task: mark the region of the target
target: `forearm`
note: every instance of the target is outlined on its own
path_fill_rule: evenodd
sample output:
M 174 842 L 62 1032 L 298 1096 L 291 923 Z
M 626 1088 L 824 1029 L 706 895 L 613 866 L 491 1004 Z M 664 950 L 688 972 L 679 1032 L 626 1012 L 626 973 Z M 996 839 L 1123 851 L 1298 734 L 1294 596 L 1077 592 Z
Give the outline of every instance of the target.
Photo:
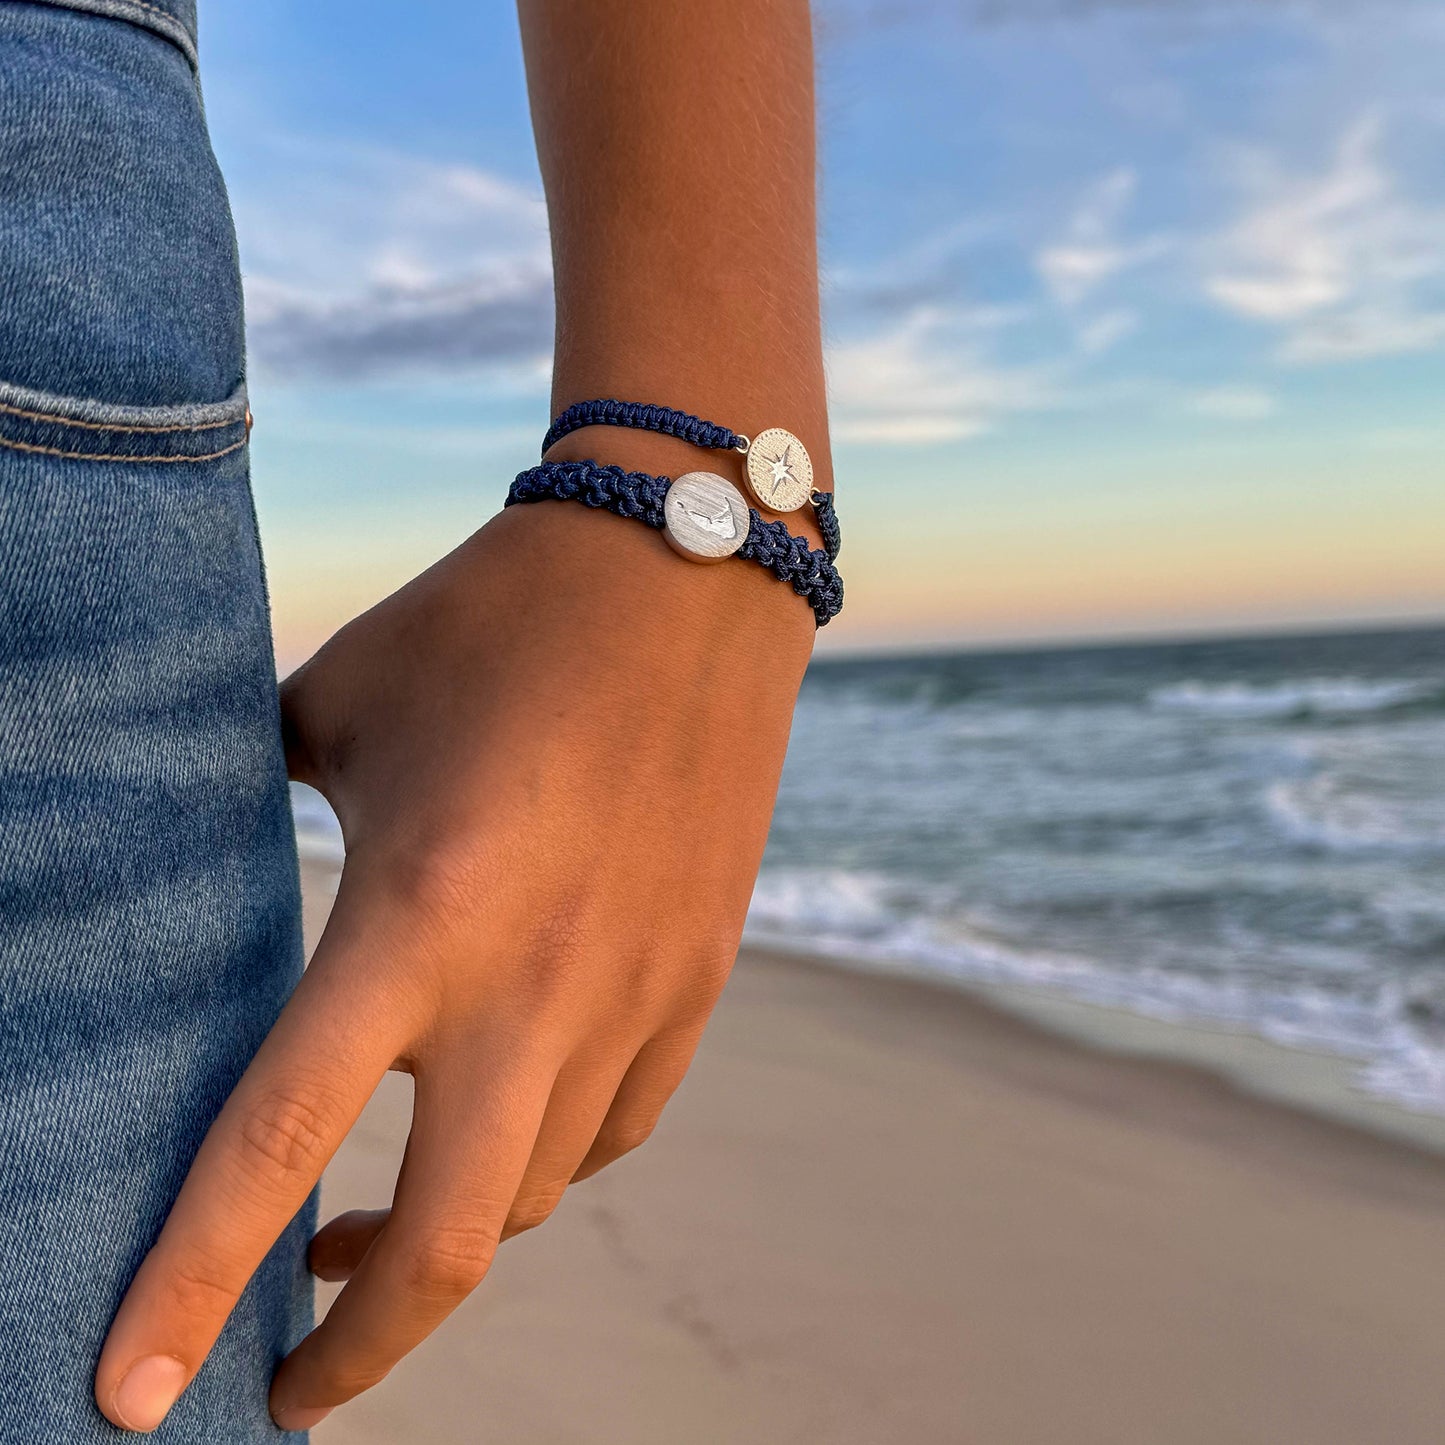
M 770 425 L 787 427 L 806 442 L 820 487 L 831 487 L 818 299 L 811 27 L 806 0 L 735 0 L 711 5 L 661 0 L 518 0 L 537 143 L 551 219 L 557 301 L 554 411 L 583 398 L 609 396 L 678 406 L 750 434 Z M 572 454 L 598 438 L 579 433 Z M 682 449 L 659 444 L 651 448 L 660 458 Z

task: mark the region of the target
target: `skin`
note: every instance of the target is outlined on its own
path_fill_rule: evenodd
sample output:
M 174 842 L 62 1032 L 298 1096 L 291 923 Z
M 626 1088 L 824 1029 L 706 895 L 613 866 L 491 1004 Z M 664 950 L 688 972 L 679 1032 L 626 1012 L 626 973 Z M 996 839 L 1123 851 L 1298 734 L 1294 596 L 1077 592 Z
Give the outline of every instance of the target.
M 201 1365 L 248 1279 L 304 1201 L 387 1069 L 415 1076 L 414 1122 L 391 1209 L 343 1215 L 318 1232 L 309 1255 L 316 1274 L 348 1282 L 325 1319 L 278 1368 L 269 1402 L 278 1425 L 302 1429 L 380 1380 L 483 1280 L 500 1240 L 545 1221 L 568 1188 L 643 1142 L 684 1074 L 732 964 L 767 832 L 796 695 L 815 635 L 809 607 L 753 563 L 691 564 L 634 521 L 550 501 L 505 511 L 403 589 L 345 627 L 281 687 L 290 773 L 324 792 L 344 826 L 347 858 L 331 920 L 303 980 L 206 1138 L 163 1230 L 120 1306 L 97 1367 L 96 1402 L 115 1425 L 151 1430 Z M 553 410 L 592 395 L 665 401 L 749 432 L 784 424 L 808 443 L 820 487 L 831 486 L 818 315 L 811 40 L 806 0 L 734 0 L 711 6 L 649 0 L 521 0 L 520 14 L 537 141 L 552 222 L 558 321 Z M 558 443 L 551 458 L 591 457 L 669 476 L 700 467 L 740 479 L 739 460 L 646 434 L 594 427 Z

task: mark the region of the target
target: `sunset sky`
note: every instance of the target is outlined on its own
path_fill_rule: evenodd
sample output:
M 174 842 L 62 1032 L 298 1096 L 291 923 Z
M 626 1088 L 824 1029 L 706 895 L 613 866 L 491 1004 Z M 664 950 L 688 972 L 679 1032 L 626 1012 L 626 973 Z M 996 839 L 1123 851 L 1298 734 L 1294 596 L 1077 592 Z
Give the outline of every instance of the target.
M 826 309 L 849 609 L 823 636 L 835 648 L 1219 631 L 1445 615 L 1445 8 L 1428 0 L 954 0 L 953 4 L 827 0 L 819 6 Z M 443 0 L 413 8 L 370 0 L 256 0 L 201 6 L 207 113 L 237 211 L 250 314 L 255 476 L 283 666 L 453 545 L 498 508 L 512 474 L 533 459 L 546 419 L 551 297 L 544 222 L 512 8 L 495 0 Z

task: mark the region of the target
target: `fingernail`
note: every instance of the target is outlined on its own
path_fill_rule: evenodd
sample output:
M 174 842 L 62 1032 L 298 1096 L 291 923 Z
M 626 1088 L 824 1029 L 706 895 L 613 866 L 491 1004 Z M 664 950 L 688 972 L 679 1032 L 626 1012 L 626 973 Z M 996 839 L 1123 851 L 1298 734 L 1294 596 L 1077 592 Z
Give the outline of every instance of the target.
M 297 1406 L 291 1406 L 276 1411 L 272 1417 L 281 1429 L 288 1431 L 302 1431 L 314 1427 L 330 1414 L 333 1407 L 308 1408 Z
M 316 1278 L 324 1282 L 342 1282 L 348 1279 L 354 1271 L 349 1261 L 329 1256 L 320 1256 L 313 1250 L 308 1260 L 309 1269 Z
M 184 1363 L 172 1357 L 157 1355 L 143 1358 L 135 1363 L 122 1379 L 113 1396 L 113 1409 L 125 1428 L 138 1432 L 150 1432 L 159 1425 L 178 1398 L 187 1382 L 188 1372 Z

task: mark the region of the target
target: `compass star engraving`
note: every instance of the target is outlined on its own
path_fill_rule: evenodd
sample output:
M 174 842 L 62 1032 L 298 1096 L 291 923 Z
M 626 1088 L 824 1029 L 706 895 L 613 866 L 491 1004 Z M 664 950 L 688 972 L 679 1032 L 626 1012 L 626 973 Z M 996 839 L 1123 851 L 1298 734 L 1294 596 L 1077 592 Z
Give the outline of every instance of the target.
M 781 455 L 765 459 L 770 467 L 772 474 L 772 491 L 775 496 L 780 487 L 786 483 L 795 480 L 789 461 L 792 449 L 789 445 Z
M 745 453 L 744 474 L 749 491 L 757 503 L 767 510 L 784 514 L 796 510 L 807 502 L 813 486 L 813 470 L 811 460 L 803 443 L 793 434 L 782 428 L 768 428 L 753 437 Z

